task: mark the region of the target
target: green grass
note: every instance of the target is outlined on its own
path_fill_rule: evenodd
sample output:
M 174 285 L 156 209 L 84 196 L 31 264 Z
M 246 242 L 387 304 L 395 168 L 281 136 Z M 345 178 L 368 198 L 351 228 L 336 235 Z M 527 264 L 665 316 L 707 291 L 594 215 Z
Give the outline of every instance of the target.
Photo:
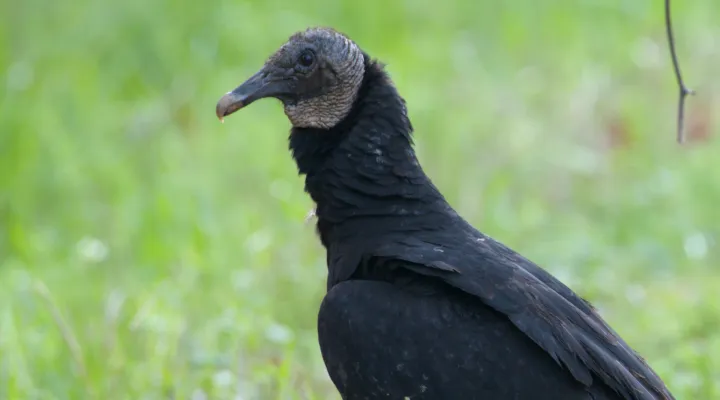
M 325 288 L 325 258 L 311 225 L 302 222 L 311 205 L 286 148 L 288 124 L 277 102 L 260 102 L 220 124 L 213 115 L 216 99 L 250 75 L 293 32 L 311 25 L 330 25 L 351 35 L 366 51 L 384 61 L 410 107 L 421 162 L 451 203 L 477 227 L 541 264 L 596 304 L 615 328 L 651 363 L 680 400 L 720 398 L 720 158 L 720 79 L 720 1 L 677 2 L 674 13 L 680 56 L 688 84 L 699 91 L 689 102 L 688 126 L 695 141 L 681 148 L 674 143 L 676 88 L 665 42 L 661 0 L 500 1 L 275 1 L 186 0 L 70 1 L 30 0 L 0 3 L 0 399 L 337 399 L 319 355 L 315 327 L 316 313 Z

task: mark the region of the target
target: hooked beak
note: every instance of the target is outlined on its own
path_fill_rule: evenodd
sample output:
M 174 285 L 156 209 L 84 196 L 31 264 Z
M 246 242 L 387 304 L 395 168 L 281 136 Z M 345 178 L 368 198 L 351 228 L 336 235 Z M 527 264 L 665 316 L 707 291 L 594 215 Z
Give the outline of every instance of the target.
M 272 73 L 269 73 L 263 68 L 239 86 L 221 97 L 216 106 L 216 115 L 222 121 L 224 117 L 229 115 L 259 99 L 269 97 L 278 97 L 288 92 L 288 81 L 274 77 Z

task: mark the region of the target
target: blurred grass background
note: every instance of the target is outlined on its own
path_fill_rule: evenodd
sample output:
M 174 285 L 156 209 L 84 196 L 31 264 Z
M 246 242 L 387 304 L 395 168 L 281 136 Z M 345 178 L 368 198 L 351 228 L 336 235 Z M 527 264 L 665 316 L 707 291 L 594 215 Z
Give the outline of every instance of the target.
M 679 399 L 720 399 L 720 250 L 720 144 L 720 2 L 713 0 L 678 1 L 673 10 L 679 53 L 688 85 L 699 91 L 688 103 L 689 144 L 679 148 L 674 139 L 676 88 L 664 34 L 662 0 L 581 0 L 478 2 L 469 0 L 341 1 L 137 0 L 1 1 L 0 16 L 0 399 L 338 399 L 320 359 L 315 327 L 317 309 L 325 288 L 325 258 L 311 225 L 302 222 L 311 206 L 286 147 L 289 125 L 276 101 L 260 102 L 220 124 L 213 113 L 216 99 L 248 77 L 293 32 L 312 25 L 330 25 L 350 35 L 370 54 L 384 61 L 409 106 L 421 162 L 452 204 L 477 227 L 539 263 L 596 304 L 607 319 L 655 368 Z

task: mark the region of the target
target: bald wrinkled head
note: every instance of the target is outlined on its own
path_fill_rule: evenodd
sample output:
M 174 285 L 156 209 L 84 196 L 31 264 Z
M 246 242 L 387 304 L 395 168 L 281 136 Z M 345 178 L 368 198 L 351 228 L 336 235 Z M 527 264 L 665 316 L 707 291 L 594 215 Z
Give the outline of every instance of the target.
M 348 114 L 354 102 L 363 79 L 365 60 L 362 52 L 355 43 L 339 32 L 326 28 L 311 28 L 295 34 L 269 58 L 259 72 L 254 75 L 241 85 L 221 98 L 216 109 L 219 118 L 226 116 L 260 98 L 273 97 L 283 101 L 285 113 L 294 127 L 331 129 Z

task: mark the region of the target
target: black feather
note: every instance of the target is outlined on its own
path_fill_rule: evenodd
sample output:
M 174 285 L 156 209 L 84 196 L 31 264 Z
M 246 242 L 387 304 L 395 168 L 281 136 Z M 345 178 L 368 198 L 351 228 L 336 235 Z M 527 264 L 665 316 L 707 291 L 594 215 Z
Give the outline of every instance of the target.
M 330 130 L 293 128 L 289 144 L 300 173 L 306 175 L 305 188 L 317 205 L 318 233 L 328 253 L 328 294 L 321 310 L 320 323 L 321 345 L 331 376 L 345 398 L 380 396 L 400 388 L 439 386 L 435 392 L 472 398 L 479 393 L 502 396 L 541 390 L 541 382 L 553 382 L 554 398 L 577 398 L 578 388 L 590 398 L 669 399 L 674 398 L 653 370 L 604 322 L 591 305 L 543 269 L 469 225 L 451 207 L 423 171 L 412 148 L 412 130 L 405 104 L 381 66 L 365 55 L 365 76 L 353 109 L 343 121 Z M 476 372 L 475 378 L 462 375 L 457 359 L 434 358 L 436 365 L 456 369 L 454 379 L 441 371 L 416 373 L 439 381 L 423 381 L 422 376 L 388 372 L 379 362 L 397 364 L 410 359 L 419 364 L 413 371 L 434 371 L 432 365 L 422 365 L 422 350 L 436 347 L 449 354 L 458 349 L 442 338 L 463 334 L 452 330 L 453 324 L 482 332 L 465 341 L 467 370 Z M 467 316 L 463 319 L 441 311 L 443 324 L 421 307 L 443 309 L 439 300 L 429 305 L 428 292 L 456 299 L 472 296 L 467 300 L 457 300 L 457 312 Z M 536 367 L 537 377 L 514 377 L 516 383 L 502 383 L 502 372 L 494 373 L 492 368 L 525 371 L 524 364 L 543 365 L 542 357 L 553 360 L 557 369 Z M 388 298 L 413 292 L 417 287 L 417 304 L 379 306 Z M 484 331 L 478 315 L 485 315 L 485 324 L 512 322 L 505 339 L 489 336 L 506 328 Z M 545 357 L 524 350 L 520 332 L 545 352 Z M 416 335 L 423 348 L 402 345 L 399 338 Z M 378 351 L 375 356 L 348 348 L 350 342 Z M 401 318 L 405 313 L 427 323 L 413 331 L 413 322 Z M 476 393 L 452 391 L 451 386 L 478 388 Z M 383 310 L 396 316 L 395 326 L 381 317 Z M 493 343 L 498 349 L 484 348 L 475 354 L 470 347 Z M 466 381 L 485 376 L 492 377 L 473 386 Z M 392 287 L 355 283 L 361 282 L 389 282 Z M 511 355 L 519 360 L 507 361 L 500 354 Z M 382 343 L 394 336 L 399 343 Z M 566 378 L 567 387 L 556 384 Z M 360 370 L 347 372 L 351 365 Z

